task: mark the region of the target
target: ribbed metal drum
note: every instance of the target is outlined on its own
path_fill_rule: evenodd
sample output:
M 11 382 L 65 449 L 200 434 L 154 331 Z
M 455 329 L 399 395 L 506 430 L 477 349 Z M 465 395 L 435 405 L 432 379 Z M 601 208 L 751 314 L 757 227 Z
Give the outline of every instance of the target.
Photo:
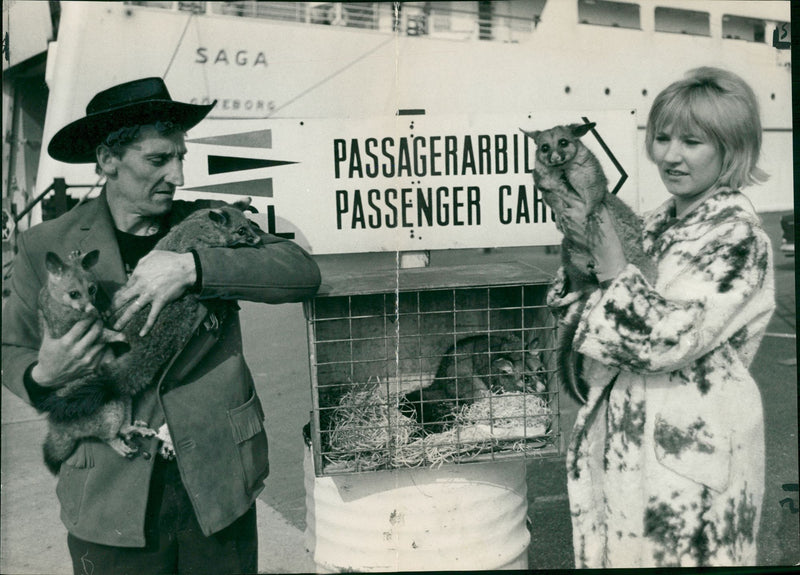
M 408 469 L 315 478 L 310 448 L 306 448 L 304 465 L 307 515 L 306 545 L 313 554 L 318 572 L 361 571 L 365 572 L 408 571 L 526 569 L 530 537 L 526 526 L 527 500 L 525 465 L 520 461 L 496 462 L 442 467 L 438 469 Z

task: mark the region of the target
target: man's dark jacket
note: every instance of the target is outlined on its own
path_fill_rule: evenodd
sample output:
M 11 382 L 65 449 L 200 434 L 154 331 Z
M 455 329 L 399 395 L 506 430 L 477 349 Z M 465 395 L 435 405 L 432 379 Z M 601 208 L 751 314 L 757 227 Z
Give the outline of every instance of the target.
M 198 323 L 196 334 L 175 356 L 153 389 L 134 402 L 134 417 L 157 429 L 166 419 L 176 451 L 181 477 L 192 502 L 200 525 L 207 536 L 227 526 L 248 510 L 261 490 L 269 470 L 263 410 L 243 355 L 238 314 L 233 314 L 216 329 L 207 329 L 213 322 Z M 127 281 L 106 199 L 105 193 L 54 220 L 37 225 L 20 235 L 10 282 L 11 293 L 3 308 L 2 335 L 3 384 L 30 403 L 24 382 L 25 372 L 36 362 L 41 341 L 37 315 L 37 295 L 46 281 L 45 254 L 50 250 L 65 258 L 71 250 L 100 250 L 100 258 L 93 270 L 103 291 L 110 296 Z M 101 441 L 84 440 L 60 469 L 57 489 L 63 522 L 70 533 L 84 540 L 115 546 L 140 547 L 145 545 L 144 522 L 150 480 L 158 446 L 158 439 L 144 439 L 138 457 L 126 460 Z M 261 247 L 211 248 L 198 250 L 202 273 L 201 298 L 241 299 L 267 303 L 295 302 L 313 296 L 320 284 L 319 270 L 311 257 L 294 243 L 261 232 Z M 197 208 L 209 207 L 209 202 L 174 202 L 170 218 L 172 225 Z

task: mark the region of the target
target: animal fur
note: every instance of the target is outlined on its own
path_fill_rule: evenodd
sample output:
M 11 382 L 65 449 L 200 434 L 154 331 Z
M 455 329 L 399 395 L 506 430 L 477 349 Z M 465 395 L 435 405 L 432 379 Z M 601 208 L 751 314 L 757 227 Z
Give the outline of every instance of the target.
M 96 374 L 81 377 L 68 382 L 48 396 L 39 407 L 48 414 L 48 432 L 43 445 L 43 454 L 46 466 L 56 474 L 61 464 L 74 450 L 78 440 L 87 437 L 96 437 L 104 441 L 124 457 L 133 451 L 126 443 L 134 433 L 142 432 L 138 427 L 130 425 L 130 399 L 116 394 L 113 384 L 100 369 Z M 90 271 L 99 259 L 99 252 L 95 250 L 85 255 L 78 251 L 70 253 L 65 263 L 53 251 L 46 254 L 47 283 L 41 290 L 38 298 L 40 330 L 47 329 L 52 337 L 61 338 L 79 321 L 85 318 L 99 319 L 100 315 L 94 304 L 97 285 Z M 102 362 L 111 361 L 115 351 L 121 351 L 112 344 L 120 344 L 123 350 L 127 347 L 122 334 L 104 328 L 99 342 L 107 345 Z
M 188 292 L 168 304 L 162 309 L 149 333 L 144 338 L 138 335 L 146 321 L 150 310 L 150 304 L 139 310 L 122 330 L 131 348 L 130 352 L 113 365 L 111 375 L 120 391 L 131 396 L 136 395 L 153 383 L 159 373 L 177 351 L 183 348 L 190 338 L 201 311 L 199 298 L 196 294 Z M 199 210 L 186 218 L 157 243 L 154 249 L 182 253 L 186 253 L 196 248 L 213 247 L 257 246 L 261 240 L 242 211 L 233 206 L 224 206 L 219 208 Z M 235 301 L 207 300 L 203 304 L 213 312 L 210 322 L 221 323 L 235 307 Z M 119 305 L 119 299 L 115 295 L 111 308 L 114 312 L 114 317 L 121 315 L 125 308 Z
M 471 403 L 481 397 L 488 397 L 491 393 L 521 391 L 544 391 L 544 385 L 536 379 L 544 369 L 535 349 L 538 340 L 531 341 L 526 350 L 521 339 L 515 336 L 479 334 L 462 338 L 447 350 L 440 361 L 433 383 L 429 386 L 406 394 L 401 405 L 404 411 L 410 416 L 421 422 L 426 433 L 436 433 L 442 431 L 460 406 Z
M 157 434 L 140 421 L 130 425 L 132 399 L 156 381 L 158 375 L 174 354 L 188 342 L 200 312 L 199 300 L 196 294 L 187 293 L 164 307 L 150 332 L 144 337 L 138 336 L 150 310 L 149 305 L 138 311 L 120 333 L 105 329 L 104 338 L 110 348 L 95 375 L 70 382 L 49 396 L 40 408 L 48 412 L 50 427 L 44 446 L 45 463 L 53 473 L 57 473 L 61 465 L 72 453 L 81 439 L 91 437 L 103 439 L 122 456 L 133 456 L 137 450 L 127 442 L 135 435 L 149 436 Z M 100 317 L 91 299 L 97 287 L 88 270 L 97 260 L 99 252 L 95 251 L 81 258 L 74 255 L 69 266 L 57 266 L 55 254 L 48 254 L 47 261 L 49 279 L 39 298 L 42 321 L 47 325 L 54 337 L 60 337 L 78 320 L 89 315 Z M 232 247 L 242 245 L 256 246 L 261 240 L 241 211 L 231 205 L 219 208 L 199 210 L 174 227 L 154 248 L 182 253 L 201 247 Z M 207 303 L 214 310 L 216 319 L 222 321 L 235 305 L 231 302 Z M 124 346 L 122 350 L 111 347 L 116 344 Z
M 593 268 L 592 257 L 587 247 L 569 236 L 563 223 L 564 199 L 577 194 L 586 206 L 587 236 L 596 235 L 597 217 L 602 207 L 606 207 L 622 245 L 627 261 L 639 267 L 648 279 L 655 280 L 655 263 L 646 256 L 642 246 L 642 221 L 622 200 L 608 191 L 607 179 L 596 156 L 579 139 L 595 127 L 595 123 L 557 125 L 549 130 L 523 132 L 534 140 L 537 146 L 534 176 L 536 185 L 542 192 L 544 201 L 553 210 L 557 227 L 564 235 L 561 252 L 562 264 L 567 280 L 562 295 L 562 309 L 554 310 L 559 317 L 559 331 L 557 347 L 557 364 L 560 377 L 569 393 L 581 403 L 585 403 L 589 387 L 581 376 L 581 357 L 572 352 L 572 343 L 588 296 L 600 287 Z

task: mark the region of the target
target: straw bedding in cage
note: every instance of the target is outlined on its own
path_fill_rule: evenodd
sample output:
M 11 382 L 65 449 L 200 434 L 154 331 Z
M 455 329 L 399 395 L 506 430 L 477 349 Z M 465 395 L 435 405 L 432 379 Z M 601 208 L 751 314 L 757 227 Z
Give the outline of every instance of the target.
M 492 393 L 490 397 L 481 398 L 457 408 L 449 424 L 439 433 L 425 433 L 421 424 L 401 411 L 401 395 L 378 381 L 355 386 L 342 395 L 328 418 L 327 446 L 323 448 L 328 471 L 369 470 L 422 467 L 427 464 L 432 467 L 467 459 L 489 451 L 525 451 L 546 445 L 553 418 L 553 412 L 547 401 L 538 394 L 518 392 Z

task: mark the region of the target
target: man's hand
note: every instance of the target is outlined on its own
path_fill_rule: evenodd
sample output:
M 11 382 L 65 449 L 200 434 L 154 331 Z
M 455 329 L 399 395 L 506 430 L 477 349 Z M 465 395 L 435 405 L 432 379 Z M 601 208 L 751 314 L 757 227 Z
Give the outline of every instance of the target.
M 43 387 L 59 387 L 68 382 L 91 374 L 102 358 L 105 345 L 100 338 L 104 328 L 102 321 L 95 317 L 80 320 L 65 334 L 59 339 L 53 338 L 45 325 L 37 363 L 31 372 L 31 376 L 36 383 Z
M 196 282 L 196 270 L 192 253 L 179 254 L 174 252 L 155 250 L 141 259 L 125 286 L 114 295 L 112 306 L 112 313 L 128 307 L 114 325 L 115 330 L 122 330 L 137 312 L 150 303 L 151 308 L 146 322 L 139 334 L 142 338 L 149 332 L 164 306 L 184 294 Z

